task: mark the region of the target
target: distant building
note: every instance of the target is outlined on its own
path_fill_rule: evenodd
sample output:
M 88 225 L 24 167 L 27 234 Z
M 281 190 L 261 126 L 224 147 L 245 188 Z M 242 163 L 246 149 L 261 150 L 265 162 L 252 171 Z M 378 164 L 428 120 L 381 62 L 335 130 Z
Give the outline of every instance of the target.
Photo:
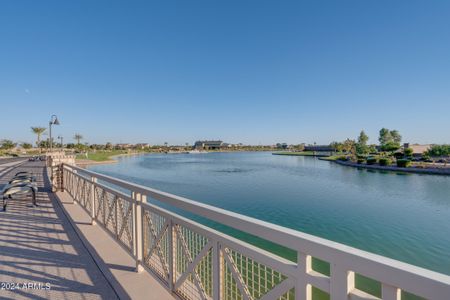
M 409 148 L 413 149 L 413 155 L 421 155 L 425 152 L 429 150 L 432 146 L 431 144 L 426 144 L 422 145 L 418 144 L 414 144 L 404 143 L 404 148 Z
M 116 144 L 115 147 L 116 149 L 125 150 L 129 149 L 133 147 L 133 145 L 128 143 L 122 143 L 120 144 Z
M 334 151 L 333 147 L 332 147 L 329 145 L 305 145 L 304 147 L 304 151 L 324 152 L 330 152 Z
M 145 149 L 150 147 L 150 144 L 148 143 L 138 143 L 137 145 L 136 143 L 134 147 L 137 149 Z
M 221 149 L 224 145 L 224 143 L 222 141 L 218 140 L 216 141 L 196 141 L 194 145 L 195 150 L 196 149 L 209 150 L 216 150 Z

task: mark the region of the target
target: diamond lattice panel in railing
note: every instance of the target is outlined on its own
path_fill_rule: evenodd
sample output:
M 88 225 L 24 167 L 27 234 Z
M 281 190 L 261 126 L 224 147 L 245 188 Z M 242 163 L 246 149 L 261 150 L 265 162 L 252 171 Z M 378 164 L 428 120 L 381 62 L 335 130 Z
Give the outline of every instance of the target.
M 175 279 L 175 288 L 177 293 L 182 297 L 186 299 L 207 299 L 212 297 L 212 281 L 213 277 L 212 254 L 213 243 L 203 236 L 188 228 L 179 225 L 175 225 L 175 268 L 176 272 Z
M 105 192 L 105 214 L 106 218 L 105 219 L 105 226 L 112 234 L 116 235 L 117 231 L 116 207 L 117 203 L 117 197 L 113 194 L 106 191 Z
M 143 246 L 144 264 L 151 269 L 167 282 L 169 277 L 169 268 L 168 264 L 170 247 L 169 246 L 169 221 L 165 218 L 153 212 L 146 210 L 144 211 L 143 228 L 144 241 Z
M 106 199 L 105 201 L 106 196 L 106 192 L 101 188 L 97 186 L 96 186 L 94 190 L 95 198 L 95 214 L 96 220 L 100 223 L 104 225 L 106 220 L 105 219 L 105 209 Z
M 126 247 L 129 251 L 133 251 L 133 224 L 132 203 L 128 201 L 118 197 L 117 203 L 118 217 L 117 223 L 118 229 L 118 238 Z
M 236 291 L 237 288 L 244 299 L 263 299 L 270 295 L 269 298 L 276 299 L 283 297 L 286 293 L 289 296 L 292 285 L 287 276 L 236 251 L 225 246 L 222 251 L 226 267 L 225 270 L 225 275 L 224 290 L 232 292 L 233 295 L 238 293 Z M 226 295 L 225 299 L 229 299 L 230 295 Z M 230 281 L 226 280 L 232 278 L 234 279 Z

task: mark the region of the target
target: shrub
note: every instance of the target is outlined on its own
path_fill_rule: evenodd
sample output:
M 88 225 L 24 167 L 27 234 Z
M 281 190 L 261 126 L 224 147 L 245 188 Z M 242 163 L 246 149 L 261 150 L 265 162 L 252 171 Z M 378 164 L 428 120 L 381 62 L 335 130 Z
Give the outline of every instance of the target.
M 397 166 L 400 167 L 410 167 L 411 165 L 411 161 L 407 159 L 398 159 L 397 162 Z
M 434 145 L 427 151 L 429 156 L 438 157 L 442 156 L 446 156 L 450 155 L 450 145 Z
M 392 163 L 391 159 L 387 158 L 380 158 L 379 162 L 380 166 L 388 166 Z
M 403 158 L 404 154 L 400 152 L 395 152 L 394 155 L 395 158 L 398 159 Z
M 409 157 L 413 155 L 413 149 L 411 148 L 405 148 L 404 151 L 405 156 Z
M 395 142 L 390 142 L 381 146 L 381 149 L 384 151 L 392 152 L 398 150 L 400 148 L 400 144 Z
M 368 157 L 367 156 L 366 161 L 368 165 L 372 165 L 376 163 L 377 161 L 378 160 L 374 157 Z
M 349 160 L 347 156 L 340 156 L 339 155 L 338 160 L 343 161 L 348 161 Z
M 366 160 L 362 158 L 358 158 L 357 161 L 358 164 L 363 164 Z

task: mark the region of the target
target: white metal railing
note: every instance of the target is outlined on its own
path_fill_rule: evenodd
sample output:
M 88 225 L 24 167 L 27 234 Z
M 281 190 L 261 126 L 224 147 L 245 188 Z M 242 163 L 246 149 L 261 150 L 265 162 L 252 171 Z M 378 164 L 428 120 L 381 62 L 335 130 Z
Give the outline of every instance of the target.
M 200 299 L 256 299 L 311 300 L 313 287 L 328 293 L 332 299 L 376 299 L 397 300 L 404 299 L 404 291 L 428 299 L 450 300 L 450 276 L 441 274 L 300 232 L 146 187 L 69 165 L 63 164 L 63 188 L 90 214 L 92 221 L 104 227 L 136 260 L 136 269 L 144 268 L 156 275 L 165 283 L 167 288 L 181 298 L 189 300 Z M 153 204 L 152 198 L 183 210 L 209 219 L 294 250 L 298 253 L 297 263 L 290 261 L 193 221 Z M 355 288 L 355 274 L 359 274 L 381 283 L 381 299 Z M 330 263 L 330 276 L 324 275 L 312 269 L 313 257 Z

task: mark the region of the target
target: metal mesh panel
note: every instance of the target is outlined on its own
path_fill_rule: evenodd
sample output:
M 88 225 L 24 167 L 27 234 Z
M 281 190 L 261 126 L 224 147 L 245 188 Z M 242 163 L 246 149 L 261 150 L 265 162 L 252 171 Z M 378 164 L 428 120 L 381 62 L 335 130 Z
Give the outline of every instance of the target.
M 101 188 L 97 186 L 94 188 L 95 202 L 95 217 L 97 221 L 99 223 L 104 225 L 106 220 L 104 219 L 106 218 L 105 213 L 105 202 L 106 204 L 105 196 L 106 198 L 105 191 Z
M 71 196 L 73 196 L 72 193 L 72 183 L 71 185 L 72 177 L 72 173 L 64 169 L 63 170 L 63 178 L 64 178 L 63 182 L 64 190 L 68 192 Z
M 242 289 L 252 299 L 260 299 L 277 285 L 288 278 L 284 275 L 262 264 L 257 262 L 234 250 L 229 248 L 224 248 L 223 255 L 227 255 L 229 257 L 225 261 L 227 268 L 225 268 L 225 277 L 224 290 L 229 292 L 224 299 L 234 299 L 230 295 L 237 295 L 236 288 L 238 288 L 242 293 Z M 233 276 L 234 281 L 226 280 Z
M 226 300 L 242 300 L 243 298 L 242 294 L 239 289 L 231 271 L 229 266 L 226 263 L 224 269 L 223 267 L 224 272 L 222 288 L 223 288 L 223 299 Z
M 208 245 L 208 239 L 205 237 L 188 228 L 179 225 L 175 225 L 175 249 L 174 247 L 175 269 L 176 273 L 175 277 L 176 281 L 181 280 L 184 273 L 189 272 L 188 266 L 196 260 L 199 260 L 193 269 L 182 283 L 182 284 L 176 291 L 182 298 L 189 299 L 202 299 L 212 297 L 213 290 L 212 289 L 212 251 Z
M 92 210 L 91 209 L 91 191 L 92 183 L 86 179 L 83 179 L 82 191 L 82 195 L 81 202 L 83 207 L 88 211 Z
M 117 223 L 118 233 L 117 237 L 129 251 L 133 252 L 133 220 L 132 207 L 132 203 L 123 199 L 119 198 L 117 200 L 117 208 L 118 214 Z
M 279 296 L 278 300 L 295 300 L 295 289 L 292 289 L 290 290 L 280 297 Z M 301 300 L 300 298 L 299 300 Z
M 169 276 L 169 267 L 168 265 L 170 248 L 169 244 L 168 229 L 168 225 L 165 218 L 155 213 L 148 211 L 144 211 L 143 220 L 143 233 L 144 237 L 143 260 L 145 265 L 151 269 L 164 280 L 167 281 Z
M 116 235 L 117 231 L 117 221 L 116 217 L 117 217 L 116 209 L 117 201 L 117 197 L 114 195 L 110 193 L 105 190 L 104 192 L 105 210 L 105 222 L 104 224 L 107 230 Z

